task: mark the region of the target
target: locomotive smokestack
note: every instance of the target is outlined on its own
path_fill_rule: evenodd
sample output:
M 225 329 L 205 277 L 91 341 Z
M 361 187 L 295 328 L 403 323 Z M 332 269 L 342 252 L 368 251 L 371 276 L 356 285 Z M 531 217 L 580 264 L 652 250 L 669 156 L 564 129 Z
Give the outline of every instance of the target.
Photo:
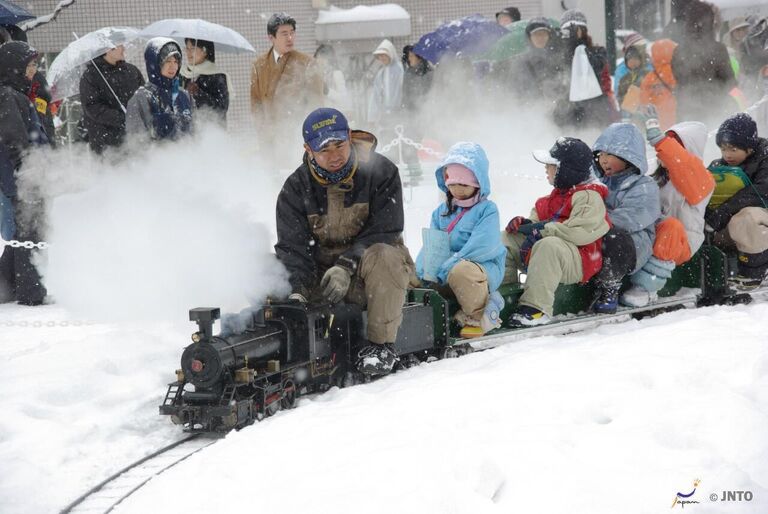
M 205 339 L 209 339 L 212 337 L 213 325 L 216 320 L 220 318 L 220 308 L 195 308 L 189 310 L 189 320 L 197 323 L 199 332 L 203 335 Z

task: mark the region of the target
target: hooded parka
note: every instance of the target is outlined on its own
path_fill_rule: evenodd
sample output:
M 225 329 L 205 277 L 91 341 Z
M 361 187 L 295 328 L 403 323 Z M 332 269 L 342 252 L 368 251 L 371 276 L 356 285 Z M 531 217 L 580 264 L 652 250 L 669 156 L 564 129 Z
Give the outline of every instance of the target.
M 601 134 L 593 147 L 594 153 L 603 152 L 622 158 L 631 165 L 628 169 L 611 176 L 604 175 L 601 169 L 597 166 L 603 183 L 608 187 L 609 193 L 605 201 L 611 223 L 616 228 L 627 232 L 631 236 L 635 249 L 635 262 L 631 272 L 638 271 L 651 256 L 655 237 L 655 224 L 661 215 L 659 195 L 659 189 L 654 179 L 646 175 L 648 167 L 645 151 L 645 139 L 637 128 L 629 123 L 613 123 Z
M 166 78 L 161 73 L 163 62 L 172 55 L 176 56 L 181 67 L 181 50 L 178 44 L 170 38 L 153 38 L 147 44 L 144 55 L 147 69 L 148 81 L 145 85 L 138 89 L 128 104 L 126 119 L 127 133 L 148 136 L 151 140 L 175 139 L 192 130 L 192 102 L 187 92 L 180 88 L 179 73 L 173 78 Z
M 471 207 L 457 207 L 453 213 L 448 213 L 448 207 L 445 203 L 432 212 L 430 228 L 444 231 L 459 218 L 450 231 L 450 243 L 451 257 L 442 264 L 437 274 L 439 283 L 446 284 L 450 271 L 461 261 L 471 261 L 482 267 L 487 276 L 489 292 L 496 291 L 503 280 L 506 251 L 500 240 L 500 223 L 498 209 L 495 203 L 488 199 L 491 192 L 488 160 L 480 146 L 474 143 L 456 143 L 451 149 L 435 172 L 438 188 L 447 194 L 448 189 L 445 183 L 445 167 L 450 164 L 460 164 L 470 170 L 475 176 L 480 186 L 480 201 Z M 417 276 L 423 277 L 423 254 L 421 251 L 416 262 Z

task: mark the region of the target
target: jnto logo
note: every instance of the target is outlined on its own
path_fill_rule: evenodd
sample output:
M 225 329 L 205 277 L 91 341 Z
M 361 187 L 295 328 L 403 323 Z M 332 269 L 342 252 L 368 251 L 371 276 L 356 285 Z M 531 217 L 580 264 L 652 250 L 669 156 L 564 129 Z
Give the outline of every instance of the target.
M 673 509 L 676 505 L 680 505 L 683 510 L 686 504 L 695 504 L 700 502 L 691 499 L 694 495 L 700 482 L 700 479 L 695 479 L 693 483 L 693 489 L 690 493 L 684 494 L 686 493 L 677 492 L 673 503 L 671 507 Z

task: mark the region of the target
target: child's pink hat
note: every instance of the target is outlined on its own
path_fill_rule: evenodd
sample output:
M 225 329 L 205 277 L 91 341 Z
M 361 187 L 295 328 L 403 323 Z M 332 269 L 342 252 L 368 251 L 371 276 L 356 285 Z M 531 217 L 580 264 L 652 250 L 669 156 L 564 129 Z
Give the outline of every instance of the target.
M 454 184 L 472 186 L 480 189 L 480 185 L 473 171 L 462 165 L 457 163 L 452 163 L 447 165 L 444 172 L 446 176 L 445 181 L 445 185 L 448 186 Z

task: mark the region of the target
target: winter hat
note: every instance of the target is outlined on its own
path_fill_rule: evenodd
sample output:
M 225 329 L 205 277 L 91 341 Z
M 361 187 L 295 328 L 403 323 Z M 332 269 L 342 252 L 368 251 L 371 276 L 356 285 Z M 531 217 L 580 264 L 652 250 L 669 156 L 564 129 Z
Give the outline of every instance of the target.
M 558 166 L 554 182 L 554 187 L 560 189 L 568 189 L 589 179 L 592 171 L 593 155 L 589 146 L 581 140 L 573 137 L 559 137 L 549 151 L 537 150 L 533 152 L 534 159 L 544 164 L 553 164 Z
M 560 24 L 560 29 L 565 29 L 573 25 L 578 26 L 587 26 L 587 21 L 586 17 L 583 12 L 577 9 L 570 9 L 565 11 L 561 17 Z
M 446 176 L 445 182 L 446 186 L 457 184 L 471 186 L 479 189 L 480 187 L 478 180 L 474 173 L 464 165 L 457 163 L 452 163 L 445 166 L 444 172 Z M 447 170 L 450 166 L 451 170 Z
M 623 53 L 625 53 L 634 46 L 647 46 L 647 40 L 643 36 L 638 33 L 633 33 L 625 38 L 623 48 Z
M 716 143 L 719 147 L 723 144 L 730 144 L 738 148 L 747 150 L 756 148 L 758 144 L 758 134 L 756 122 L 746 113 L 738 113 L 729 117 L 722 123 L 717 132 L 716 139 Z
M 552 31 L 553 29 L 552 25 L 549 19 L 545 17 L 537 17 L 531 19 L 528 23 L 525 30 L 528 39 L 532 33 L 539 30 L 543 30 Z
M 728 21 L 729 27 L 728 34 L 730 34 L 734 31 L 743 28 L 749 28 L 751 25 L 747 18 L 743 17 L 737 17 Z

